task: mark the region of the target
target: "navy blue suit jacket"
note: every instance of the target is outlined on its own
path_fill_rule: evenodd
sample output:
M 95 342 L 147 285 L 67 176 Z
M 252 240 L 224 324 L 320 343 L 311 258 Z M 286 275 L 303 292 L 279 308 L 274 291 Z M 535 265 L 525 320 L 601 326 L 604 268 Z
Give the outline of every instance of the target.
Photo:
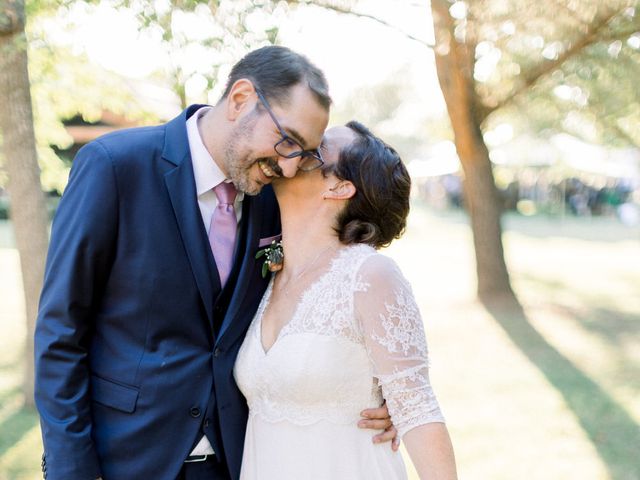
M 280 232 L 277 204 L 270 186 L 256 197 L 245 196 L 234 270 L 227 287 L 222 291 L 198 205 L 185 121 L 198 108 L 196 104 L 165 125 L 125 130 L 104 136 L 81 149 L 74 162 L 67 187 L 54 220 L 35 338 L 36 370 L 36 403 L 40 413 L 45 453 L 43 461 L 47 479 L 88 480 L 102 475 L 106 480 L 141 479 L 173 479 L 204 430 L 219 455 L 223 454 L 232 479 L 239 476 L 247 413 L 246 402 L 233 380 L 232 369 L 241 343 L 268 281 L 260 276 L 260 262 L 254 258 L 260 238 L 272 237 Z

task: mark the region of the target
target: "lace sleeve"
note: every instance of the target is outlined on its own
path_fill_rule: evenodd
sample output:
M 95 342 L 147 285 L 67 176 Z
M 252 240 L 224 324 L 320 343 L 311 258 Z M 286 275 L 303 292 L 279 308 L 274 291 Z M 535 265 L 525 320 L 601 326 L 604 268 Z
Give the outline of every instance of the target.
M 374 255 L 368 258 L 361 267 L 356 288 L 355 301 L 355 308 L 374 373 L 380 384 L 392 419 L 401 437 L 411 429 L 427 423 L 444 422 L 438 403 L 429 381 L 429 364 L 426 340 L 422 320 L 410 286 L 393 260 L 381 255 Z

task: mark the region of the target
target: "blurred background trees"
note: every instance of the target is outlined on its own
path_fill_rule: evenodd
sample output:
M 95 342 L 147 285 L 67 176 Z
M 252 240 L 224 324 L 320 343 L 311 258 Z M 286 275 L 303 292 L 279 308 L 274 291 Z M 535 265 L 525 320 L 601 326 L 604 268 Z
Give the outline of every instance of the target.
M 522 124 L 531 126 L 536 134 L 548 135 L 552 132 L 567 131 L 595 142 L 638 144 L 638 92 L 629 82 L 639 66 L 640 21 L 633 1 L 552 1 L 534 3 L 514 0 L 510 2 L 432 0 L 431 5 L 434 19 L 436 66 L 455 137 L 456 149 L 464 171 L 465 198 L 474 235 L 478 280 L 478 292 L 481 298 L 491 301 L 494 297 L 512 294 L 502 248 L 500 219 L 501 207 L 494 181 L 488 148 L 483 135 L 502 118 L 513 117 Z M 612 79 L 621 79 L 614 86 Z

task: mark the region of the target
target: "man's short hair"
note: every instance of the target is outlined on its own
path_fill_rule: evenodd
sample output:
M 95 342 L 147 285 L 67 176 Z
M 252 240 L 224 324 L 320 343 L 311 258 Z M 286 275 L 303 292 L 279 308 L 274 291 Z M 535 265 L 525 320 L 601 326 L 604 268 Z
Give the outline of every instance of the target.
M 270 100 L 282 105 L 287 103 L 289 95 L 290 88 L 300 83 L 306 84 L 321 106 L 328 110 L 331 103 L 326 79 L 322 71 L 314 65 L 304 56 L 282 46 L 266 46 L 249 53 L 234 65 L 228 79 L 222 99 L 227 97 L 234 83 L 240 79 L 248 79 Z

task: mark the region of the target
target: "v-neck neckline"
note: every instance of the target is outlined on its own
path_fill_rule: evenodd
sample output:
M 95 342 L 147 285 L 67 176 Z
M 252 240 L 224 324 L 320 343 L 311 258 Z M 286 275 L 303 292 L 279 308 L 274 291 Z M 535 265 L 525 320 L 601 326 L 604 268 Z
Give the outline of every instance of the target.
M 257 339 L 261 352 L 265 358 L 269 354 L 278 343 L 286 329 L 291 326 L 299 315 L 300 308 L 306 297 L 324 278 L 334 271 L 337 262 L 349 248 L 351 246 L 347 246 L 338 250 L 336 254 L 331 258 L 328 269 L 315 279 L 300 296 L 295 305 L 290 319 L 281 327 L 276 336 L 274 341 L 267 350 L 265 349 L 263 339 L 262 330 L 264 315 L 270 303 L 276 275 L 272 276 L 264 297 L 264 303 L 259 310 L 257 320 Z

